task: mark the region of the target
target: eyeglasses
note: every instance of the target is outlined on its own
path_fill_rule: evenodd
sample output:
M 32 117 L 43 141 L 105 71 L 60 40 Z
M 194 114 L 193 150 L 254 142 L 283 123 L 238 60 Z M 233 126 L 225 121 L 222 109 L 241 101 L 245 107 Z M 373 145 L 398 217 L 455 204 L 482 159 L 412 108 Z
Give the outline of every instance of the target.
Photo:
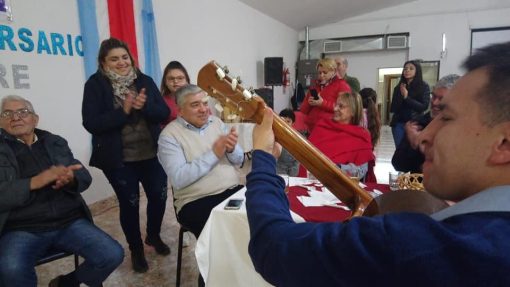
M 10 110 L 6 110 L 0 113 L 0 117 L 3 119 L 13 119 L 14 117 L 14 115 L 16 115 L 20 118 L 25 118 L 29 115 L 34 113 L 33 112 L 26 108 L 25 108 L 14 111 Z
M 169 77 L 168 80 L 172 82 L 174 81 L 179 82 L 181 82 L 185 80 L 186 78 L 183 76 L 179 76 L 175 77 Z

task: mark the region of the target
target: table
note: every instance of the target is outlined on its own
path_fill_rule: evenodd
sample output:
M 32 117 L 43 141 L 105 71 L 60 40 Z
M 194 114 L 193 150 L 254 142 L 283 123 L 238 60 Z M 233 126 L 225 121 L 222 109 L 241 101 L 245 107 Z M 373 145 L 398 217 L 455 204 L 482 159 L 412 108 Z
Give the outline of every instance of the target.
M 196 244 L 195 253 L 199 269 L 205 281 L 207 286 L 219 286 L 223 287 L 230 286 L 271 286 L 255 270 L 248 253 L 248 245 L 250 237 L 246 211 L 245 201 L 239 210 L 224 210 L 224 207 L 229 199 L 238 198 L 245 199 L 246 188 L 243 188 L 221 203 L 214 208 Z M 323 216 L 315 219 L 312 215 L 312 221 L 318 221 L 322 218 L 326 221 L 341 221 L 347 217 L 349 213 L 345 212 L 344 218 L 339 218 L 337 213 L 340 209 L 328 207 L 305 207 L 299 202 L 294 202 L 304 189 L 295 186 L 311 183 L 305 178 L 289 177 L 290 190 L 288 194 L 291 210 L 291 215 L 294 221 L 298 223 L 306 222 L 300 214 L 307 218 L 316 211 Z M 379 185 L 378 189 L 385 191 L 384 185 Z M 314 210 L 314 212 L 302 212 L 308 209 Z
M 307 222 L 336 222 L 343 221 L 348 218 L 351 214 L 351 212 L 342 209 L 322 206 L 318 207 L 306 207 L 298 200 L 298 196 L 306 195 L 307 191 L 305 188 L 291 185 L 289 189 L 288 196 L 290 208 L 291 210 L 302 217 Z M 366 183 L 364 189 L 370 191 L 376 189 L 384 193 L 390 190 L 388 184 Z
M 250 236 L 246 212 L 245 201 L 239 210 L 224 210 L 224 207 L 229 199 L 234 198 L 240 198 L 245 199 L 246 188 L 243 188 L 221 203 L 214 208 L 197 242 L 195 249 L 195 254 L 200 271 L 206 283 L 206 286 L 271 286 L 255 270 L 248 253 L 248 244 Z M 300 216 L 292 213 L 293 219 L 297 222 L 305 222 Z

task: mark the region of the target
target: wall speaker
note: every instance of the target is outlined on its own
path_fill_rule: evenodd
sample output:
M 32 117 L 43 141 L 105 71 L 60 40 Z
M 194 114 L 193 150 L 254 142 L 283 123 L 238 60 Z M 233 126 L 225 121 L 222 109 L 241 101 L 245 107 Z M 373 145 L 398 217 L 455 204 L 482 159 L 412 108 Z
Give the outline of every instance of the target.
M 274 107 L 273 98 L 273 90 L 270 88 L 258 88 L 260 89 L 255 89 L 255 93 L 259 95 L 265 102 L 267 106 L 269 106 L 272 110 Z
M 264 58 L 264 85 L 269 86 L 275 86 L 282 85 L 283 71 L 283 57 L 268 57 Z

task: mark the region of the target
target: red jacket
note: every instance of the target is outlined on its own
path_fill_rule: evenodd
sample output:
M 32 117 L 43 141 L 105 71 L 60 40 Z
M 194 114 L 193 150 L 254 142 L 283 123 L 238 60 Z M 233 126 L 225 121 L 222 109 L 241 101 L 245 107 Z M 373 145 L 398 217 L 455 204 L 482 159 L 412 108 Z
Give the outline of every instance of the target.
M 332 118 L 334 113 L 334 109 L 339 92 L 351 92 L 351 88 L 344 79 L 339 79 L 336 75 L 332 80 L 324 86 L 317 84 L 309 89 L 316 89 L 318 93 L 322 98 L 323 102 L 321 106 L 309 106 L 308 100 L 311 96 L 310 91 L 308 91 L 304 99 L 300 108 L 301 112 L 307 115 L 305 122 L 308 126 L 308 130 L 311 134 L 316 123 L 321 119 L 328 119 Z
M 161 127 L 164 128 L 167 124 L 176 119 L 178 107 L 176 103 L 175 96 L 165 95 L 164 94 L 163 98 L 169 109 L 170 109 L 170 113 L 167 119 L 163 122 L 162 121 Z

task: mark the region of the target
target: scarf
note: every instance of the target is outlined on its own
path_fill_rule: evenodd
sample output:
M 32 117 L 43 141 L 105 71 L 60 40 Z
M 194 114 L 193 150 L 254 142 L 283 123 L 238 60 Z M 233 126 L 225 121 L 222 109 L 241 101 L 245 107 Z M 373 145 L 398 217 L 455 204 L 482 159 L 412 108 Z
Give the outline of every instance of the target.
M 375 159 L 372 151 L 372 146 L 369 132 L 362 127 L 348 124 L 344 124 L 336 122 L 331 119 L 323 119 L 318 122 L 308 140 L 313 144 L 336 164 L 343 164 L 352 163 L 360 165 Z
M 129 88 L 133 85 L 134 81 L 137 77 L 136 71 L 132 68 L 129 73 L 125 76 L 120 75 L 110 70 L 105 70 L 105 74 L 109 79 L 112 85 L 114 95 L 122 100 L 122 103 L 125 99 L 127 94 L 133 89 Z

